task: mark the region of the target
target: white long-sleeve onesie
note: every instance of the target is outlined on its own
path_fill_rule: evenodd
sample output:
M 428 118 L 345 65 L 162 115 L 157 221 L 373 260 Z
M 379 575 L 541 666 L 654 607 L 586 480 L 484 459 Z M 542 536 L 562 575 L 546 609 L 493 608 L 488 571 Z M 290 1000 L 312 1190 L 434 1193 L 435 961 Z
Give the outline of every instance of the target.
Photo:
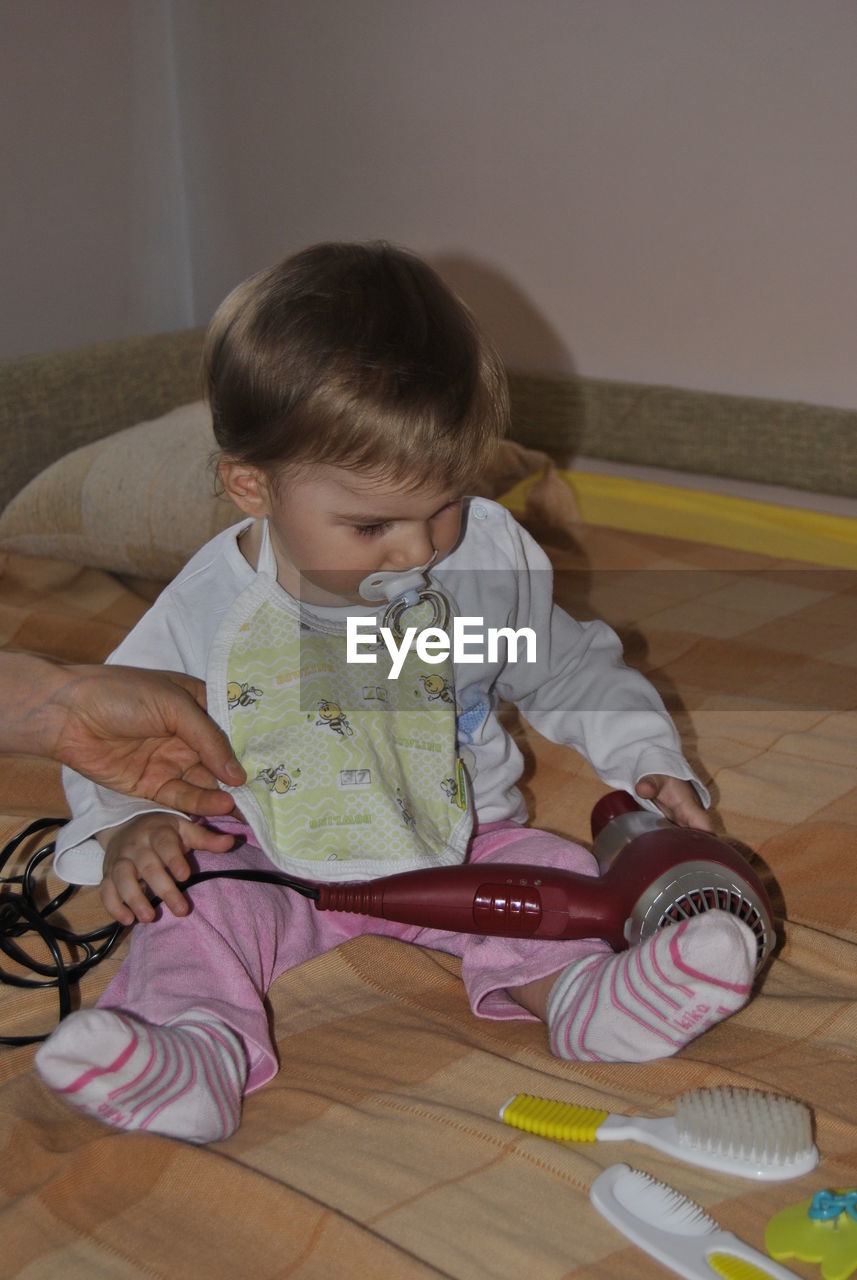
M 478 644 L 454 666 L 459 746 L 469 771 L 476 819 L 482 824 L 507 819 L 526 821 L 526 806 L 517 784 L 524 766 L 520 751 L 497 717 L 500 701 L 511 701 L 543 736 L 581 752 L 608 786 L 632 791 L 641 777 L 657 772 L 691 781 L 707 805 L 708 795 L 683 756 L 678 734 L 658 694 L 647 679 L 624 663 L 619 638 L 604 622 L 577 622 L 553 603 L 553 574 L 546 554 L 501 505 L 481 498 L 466 503 L 462 535 L 455 549 L 431 571 L 433 580 L 450 595 L 460 615 L 482 620 L 478 629 L 487 638 L 493 631 L 531 629 L 536 639 L 536 661 L 526 661 L 523 642 L 518 645 L 518 661 L 510 661 L 509 646 L 500 642 L 494 655 Z M 210 652 L 222 623 L 239 594 L 254 581 L 255 571 L 241 553 L 237 539 L 250 522 L 244 521 L 211 539 L 191 560 L 107 661 L 134 666 L 181 671 L 206 680 Z M 55 869 L 72 884 L 99 883 L 103 853 L 93 836 L 142 812 L 164 810 L 164 806 L 117 795 L 66 769 L 64 780 L 73 817 L 58 836 Z M 370 609 L 349 610 L 365 617 Z

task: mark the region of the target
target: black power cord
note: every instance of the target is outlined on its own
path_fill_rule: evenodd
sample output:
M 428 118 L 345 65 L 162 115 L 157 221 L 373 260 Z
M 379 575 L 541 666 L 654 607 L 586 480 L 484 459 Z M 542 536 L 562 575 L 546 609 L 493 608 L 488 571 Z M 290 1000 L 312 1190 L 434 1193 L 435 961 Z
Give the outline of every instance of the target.
M 35 821 L 11 839 L 0 852 L 0 952 L 33 976 L 12 972 L 0 965 L 0 983 L 23 989 L 57 989 L 60 1022 L 71 1010 L 71 988 L 79 983 L 86 973 L 111 953 L 126 927 L 115 921 L 85 933 L 77 933 L 50 920 L 78 889 L 70 884 L 42 906 L 38 905 L 38 867 L 54 853 L 55 840 L 43 845 L 30 857 L 19 874 L 5 875 L 6 868 L 13 855 L 24 842 L 41 831 L 63 826 L 66 819 L 44 818 Z M 318 900 L 318 887 L 274 871 L 236 870 L 197 872 L 177 885 L 182 891 L 213 878 L 239 879 L 272 884 L 295 891 L 308 898 Z M 38 1043 L 46 1039 L 50 1032 L 38 1035 L 20 1036 L 0 1036 L 0 1045 L 14 1047 Z M 33 934 L 41 941 L 50 958 L 48 962 L 37 961 L 21 943 L 32 940 Z M 79 959 L 67 959 L 62 949 L 70 956 L 77 954 Z M 159 905 L 160 898 L 152 898 L 153 907 Z

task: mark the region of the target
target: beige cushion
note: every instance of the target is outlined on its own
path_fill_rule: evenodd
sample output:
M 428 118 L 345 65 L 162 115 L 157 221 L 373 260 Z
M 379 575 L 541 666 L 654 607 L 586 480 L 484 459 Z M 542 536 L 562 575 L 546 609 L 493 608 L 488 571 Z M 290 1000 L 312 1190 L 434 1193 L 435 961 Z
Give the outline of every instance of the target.
M 191 555 L 217 532 L 242 517 L 229 499 L 216 495 L 213 459 L 216 449 L 208 408 L 201 401 L 179 407 L 156 420 L 144 422 L 73 451 L 44 470 L 15 497 L 0 517 L 0 546 L 27 554 L 62 559 L 123 574 L 164 580 L 174 576 Z
M 207 407 L 200 401 L 178 407 L 159 419 L 143 422 L 72 451 L 37 475 L 11 502 L 0 517 L 0 547 L 30 555 L 64 560 L 134 578 L 137 590 L 171 579 L 204 543 L 222 529 L 242 518 L 242 514 L 226 497 L 216 496 L 214 459 L 217 448 Z M 538 534 L 546 526 L 551 528 L 553 537 L 579 519 L 572 494 L 547 456 L 510 441 L 503 441 L 493 463 L 475 483 L 473 492 L 492 497 L 502 495 L 524 477 L 540 473 L 517 514 Z

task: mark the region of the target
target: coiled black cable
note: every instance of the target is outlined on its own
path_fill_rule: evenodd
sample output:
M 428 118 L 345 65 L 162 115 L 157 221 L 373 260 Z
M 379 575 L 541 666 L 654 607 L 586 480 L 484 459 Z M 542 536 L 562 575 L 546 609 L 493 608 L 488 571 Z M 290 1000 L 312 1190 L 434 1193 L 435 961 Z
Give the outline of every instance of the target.
M 0 952 L 34 976 L 13 972 L 0 965 L 0 983 L 23 989 L 57 989 L 60 1022 L 72 1009 L 71 991 L 90 969 L 106 958 L 115 947 L 126 927 L 114 921 L 84 933 L 77 933 L 50 919 L 77 892 L 77 886 L 68 885 L 41 907 L 37 901 L 39 880 L 36 873 L 41 864 L 54 853 L 55 840 L 45 843 L 30 857 L 21 872 L 13 875 L 4 874 L 10 859 L 24 842 L 41 831 L 64 826 L 65 819 L 43 818 L 37 820 L 10 839 L 0 853 Z M 319 893 L 317 886 L 286 876 L 272 868 L 270 872 L 247 869 L 197 872 L 177 885 L 182 891 L 214 878 L 239 879 L 271 884 L 292 890 L 311 899 L 318 899 Z M 47 1038 L 49 1032 L 23 1036 L 0 1036 L 0 1045 L 13 1047 L 39 1043 Z M 31 940 L 34 934 L 40 940 L 50 957 L 49 962 L 37 961 L 21 943 Z M 77 953 L 80 959 L 66 959 L 63 948 L 71 955 Z M 159 905 L 160 898 L 152 898 L 153 907 Z

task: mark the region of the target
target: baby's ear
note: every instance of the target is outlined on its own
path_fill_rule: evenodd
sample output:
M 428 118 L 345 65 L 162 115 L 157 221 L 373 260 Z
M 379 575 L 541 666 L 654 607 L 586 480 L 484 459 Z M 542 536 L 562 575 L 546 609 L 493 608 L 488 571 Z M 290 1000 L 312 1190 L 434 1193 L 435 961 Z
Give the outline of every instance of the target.
M 261 468 L 230 457 L 222 457 L 218 463 L 218 475 L 224 492 L 239 509 L 246 514 L 257 518 L 264 517 L 270 514 L 269 480 Z

